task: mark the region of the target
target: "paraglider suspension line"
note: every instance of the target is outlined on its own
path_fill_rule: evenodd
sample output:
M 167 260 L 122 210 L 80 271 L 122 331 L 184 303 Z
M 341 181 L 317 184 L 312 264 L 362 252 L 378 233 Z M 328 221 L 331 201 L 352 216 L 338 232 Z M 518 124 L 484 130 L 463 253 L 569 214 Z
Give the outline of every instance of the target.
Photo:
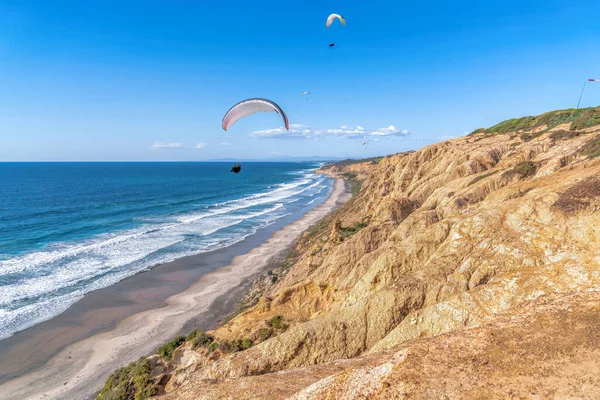
M 587 83 L 587 81 L 585 81 L 583 86 L 579 99 L 576 109 L 578 109 L 579 108 L 582 97 Z

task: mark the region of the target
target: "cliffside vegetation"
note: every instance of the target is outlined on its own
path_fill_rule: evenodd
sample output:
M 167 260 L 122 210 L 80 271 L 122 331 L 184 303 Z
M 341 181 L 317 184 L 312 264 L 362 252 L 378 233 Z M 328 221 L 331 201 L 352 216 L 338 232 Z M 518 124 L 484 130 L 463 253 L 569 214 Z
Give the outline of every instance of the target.
M 483 134 L 490 135 L 512 133 L 520 133 L 521 137 L 524 141 L 528 141 L 561 125 L 568 124 L 568 131 L 578 131 L 600 125 L 600 107 L 592 107 L 588 108 L 559 110 L 549 112 L 536 116 L 532 116 L 510 119 L 499 123 L 489 128 L 478 128 L 469 135 Z

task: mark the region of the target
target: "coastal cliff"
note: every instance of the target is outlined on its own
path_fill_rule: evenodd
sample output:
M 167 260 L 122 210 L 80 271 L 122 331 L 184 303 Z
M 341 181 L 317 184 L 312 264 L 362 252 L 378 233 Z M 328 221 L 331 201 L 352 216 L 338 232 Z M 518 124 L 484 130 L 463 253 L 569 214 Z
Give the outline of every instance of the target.
M 391 155 L 383 158 L 324 166 L 319 172 L 360 182 L 356 195 L 349 202 L 305 232 L 282 265 L 258 279 L 239 313 L 213 332 L 196 331 L 163 347 L 159 354 L 130 366 L 144 371 L 139 399 L 158 393 L 167 399 L 258 398 L 486 398 L 571 396 L 597 398 L 600 385 L 600 325 L 600 108 L 561 111 L 506 121 L 488 129 L 480 129 L 467 136 L 424 147 L 418 151 Z M 130 374 L 130 370 L 111 375 L 100 397 L 116 393 L 120 374 Z

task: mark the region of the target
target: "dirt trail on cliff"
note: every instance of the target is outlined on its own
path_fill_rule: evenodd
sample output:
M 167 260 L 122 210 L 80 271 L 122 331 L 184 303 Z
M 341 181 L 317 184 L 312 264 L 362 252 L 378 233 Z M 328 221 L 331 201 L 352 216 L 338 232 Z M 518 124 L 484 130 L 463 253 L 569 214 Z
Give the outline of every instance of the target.
M 586 124 L 555 122 L 569 114 L 526 120 L 528 129 L 507 131 L 506 125 L 411 152 L 360 163 L 344 163 L 323 168 L 322 172 L 363 181 L 361 191 L 345 206 L 303 234 L 289 263 L 262 279 L 255 289 L 249 307 L 212 334 L 220 344 L 248 339 L 253 347 L 232 351 L 226 346 L 192 349 L 186 343 L 167 369 L 170 377 L 164 388 L 170 398 L 261 398 L 283 398 L 298 391 L 296 398 L 361 398 L 378 392 L 382 398 L 457 398 L 504 398 L 511 395 L 532 398 L 597 398 L 598 347 L 597 322 L 600 279 L 600 131 L 593 113 L 584 114 Z M 514 383 L 514 392 L 503 391 Z M 306 387 L 324 378 L 314 387 Z

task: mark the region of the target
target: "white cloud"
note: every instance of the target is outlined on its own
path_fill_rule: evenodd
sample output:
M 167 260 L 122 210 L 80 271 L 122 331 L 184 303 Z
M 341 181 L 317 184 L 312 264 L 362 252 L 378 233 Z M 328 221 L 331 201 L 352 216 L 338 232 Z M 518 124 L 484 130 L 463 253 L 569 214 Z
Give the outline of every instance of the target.
M 197 149 L 202 149 L 207 147 L 207 143 L 197 143 L 195 147 Z
M 406 136 L 410 134 L 410 132 L 406 129 L 401 130 L 395 127 L 394 125 L 390 125 L 390 126 L 384 128 L 380 128 L 376 130 L 371 132 L 371 135 L 378 136 Z
M 231 144 L 228 142 L 221 142 L 220 145 L 223 146 L 228 146 Z
M 311 129 L 302 124 L 290 124 L 290 129 L 289 131 L 282 127 L 270 129 L 262 130 L 255 131 L 250 134 L 250 136 L 262 138 L 309 138 L 319 134 L 318 132 Z
M 363 137 L 367 133 L 363 127 L 359 126 L 353 127 L 343 125 L 336 129 L 329 129 L 325 131 L 327 134 L 331 134 L 344 137 Z
M 328 136 L 340 138 L 361 139 L 366 139 L 370 136 L 407 136 L 411 134 L 407 129 L 401 130 L 392 125 L 385 128 L 374 129 L 369 130 L 359 125 L 355 127 L 343 125 L 338 128 L 326 129 L 314 129 L 302 124 L 291 124 L 289 131 L 282 127 L 263 130 L 258 130 L 251 133 L 250 136 L 260 138 L 304 138 L 309 139 L 316 138 L 320 138 Z
M 173 143 L 156 142 L 150 147 L 153 149 L 178 149 L 185 148 L 185 144 L 177 142 Z

